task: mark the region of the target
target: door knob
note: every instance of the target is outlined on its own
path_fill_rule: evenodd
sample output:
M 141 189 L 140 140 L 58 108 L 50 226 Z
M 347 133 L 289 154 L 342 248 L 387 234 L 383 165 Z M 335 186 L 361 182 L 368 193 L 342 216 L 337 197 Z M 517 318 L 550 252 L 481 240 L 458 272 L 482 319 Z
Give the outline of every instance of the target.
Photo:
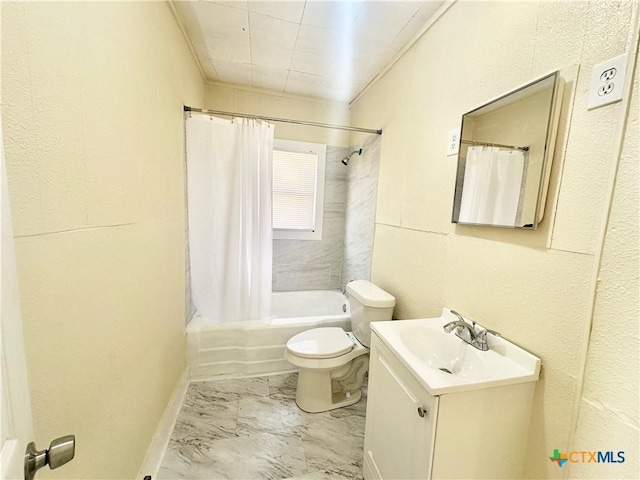
M 27 446 L 25 454 L 24 469 L 25 480 L 33 480 L 37 470 L 48 464 L 51 469 L 57 468 L 67 463 L 74 458 L 75 450 L 75 435 L 68 435 L 56 439 L 52 441 L 48 449 L 37 451 L 34 442 L 30 442 Z

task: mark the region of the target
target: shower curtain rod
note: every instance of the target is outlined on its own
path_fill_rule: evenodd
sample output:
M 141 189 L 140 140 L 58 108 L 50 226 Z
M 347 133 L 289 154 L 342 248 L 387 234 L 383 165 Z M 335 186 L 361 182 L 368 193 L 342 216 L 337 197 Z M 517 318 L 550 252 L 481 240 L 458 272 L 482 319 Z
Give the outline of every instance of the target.
M 195 112 L 210 115 L 214 115 L 233 116 L 247 118 L 258 119 L 268 121 L 303 125 L 323 128 L 338 129 L 343 130 L 377 134 L 382 135 L 382 129 L 370 129 L 355 127 L 335 125 L 312 122 L 292 119 L 278 118 L 247 114 L 230 112 L 226 111 L 210 110 L 191 107 L 184 105 L 184 112 Z
M 462 140 L 461 143 L 474 145 L 489 146 L 497 147 L 508 148 L 515 150 L 529 151 L 529 147 L 527 146 L 522 147 L 518 146 L 506 145 L 494 143 L 476 141 L 468 140 Z

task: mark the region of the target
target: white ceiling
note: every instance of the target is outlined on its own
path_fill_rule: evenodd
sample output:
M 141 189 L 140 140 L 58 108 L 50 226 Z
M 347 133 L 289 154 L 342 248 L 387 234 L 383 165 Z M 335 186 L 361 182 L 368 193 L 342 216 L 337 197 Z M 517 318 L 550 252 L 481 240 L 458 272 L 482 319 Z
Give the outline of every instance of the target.
M 244 85 L 349 103 L 421 29 L 444 1 L 347 1 L 304 0 L 276 1 L 233 0 L 229 1 L 190 0 L 174 3 L 208 80 Z

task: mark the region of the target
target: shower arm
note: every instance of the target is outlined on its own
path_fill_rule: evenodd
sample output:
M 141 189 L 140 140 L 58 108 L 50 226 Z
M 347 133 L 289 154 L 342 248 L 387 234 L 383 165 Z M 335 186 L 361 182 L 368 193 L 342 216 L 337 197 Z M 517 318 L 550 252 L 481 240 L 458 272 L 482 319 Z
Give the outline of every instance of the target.
M 352 151 L 351 153 L 341 160 L 341 164 L 342 163 L 346 166 L 353 155 L 357 153 L 360 157 L 362 154 L 362 148 L 360 148 L 360 149 Z

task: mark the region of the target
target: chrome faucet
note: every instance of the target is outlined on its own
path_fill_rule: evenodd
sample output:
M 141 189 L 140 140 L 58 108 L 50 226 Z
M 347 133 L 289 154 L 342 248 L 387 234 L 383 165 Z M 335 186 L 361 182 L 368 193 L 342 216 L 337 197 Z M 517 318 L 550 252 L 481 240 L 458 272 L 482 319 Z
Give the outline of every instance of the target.
M 475 325 L 475 321 L 470 325 L 458 312 L 451 310 L 451 313 L 457 317 L 458 319 L 454 321 L 450 322 L 443 326 L 445 332 L 448 333 L 452 332 L 455 328 L 456 332 L 456 335 L 460 338 L 471 344 L 476 338 Z M 469 338 L 467 339 L 462 335 L 465 330 L 468 332 Z
M 500 336 L 500 333 L 487 329 L 483 329 L 479 332 L 476 332 L 476 322 L 472 321 L 470 325 L 458 312 L 451 310 L 451 313 L 457 317 L 457 319 L 444 325 L 443 328 L 446 333 L 451 333 L 455 328 L 455 334 L 465 342 L 482 351 L 487 351 L 489 348 L 486 337 L 487 333 L 493 334 L 495 336 Z M 464 335 L 464 331 L 468 332 L 468 336 Z
M 483 351 L 487 351 L 489 348 L 487 341 L 487 337 L 486 337 L 488 333 L 498 337 L 502 336 L 499 332 L 489 329 L 484 329 L 478 332 L 476 336 L 475 343 L 472 343 L 473 346 Z

